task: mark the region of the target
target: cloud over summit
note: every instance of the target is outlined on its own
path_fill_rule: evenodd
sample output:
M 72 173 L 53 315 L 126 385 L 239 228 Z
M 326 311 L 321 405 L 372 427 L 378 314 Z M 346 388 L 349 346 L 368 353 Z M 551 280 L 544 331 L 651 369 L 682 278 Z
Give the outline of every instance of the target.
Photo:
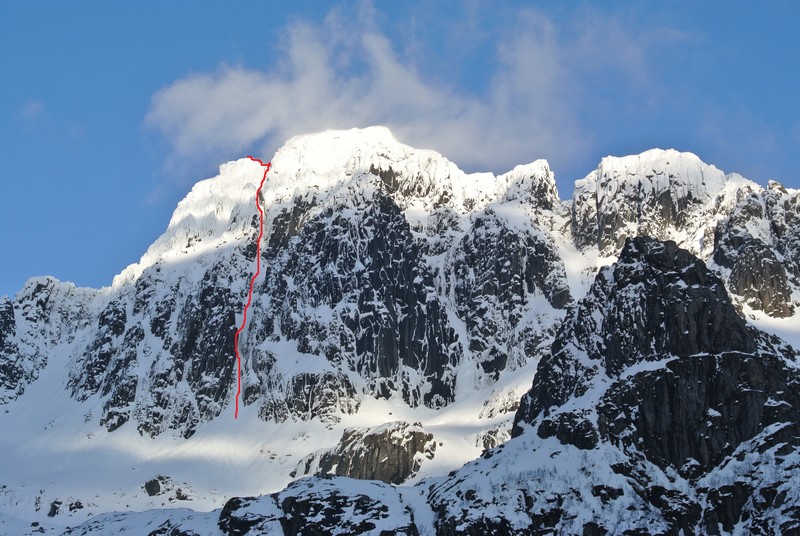
M 264 70 L 222 65 L 215 72 L 196 74 L 177 80 L 154 95 L 145 123 L 160 132 L 173 149 L 173 161 L 204 155 L 224 160 L 238 157 L 250 147 L 269 155 L 289 137 L 306 132 L 382 124 L 389 126 L 400 140 L 414 146 L 436 149 L 465 169 L 503 171 L 516 164 L 544 157 L 558 164 L 584 152 L 594 139 L 591 131 L 580 124 L 582 101 L 591 95 L 590 81 L 599 67 L 629 86 L 643 85 L 647 79 L 644 48 L 617 25 L 607 24 L 608 34 L 591 25 L 576 25 L 565 38 L 550 18 L 531 10 L 517 11 L 505 27 L 482 32 L 483 43 L 496 58 L 492 72 L 480 73 L 483 90 L 470 90 L 438 75 L 453 66 L 442 65 L 441 71 L 401 51 L 412 51 L 424 55 L 425 43 L 413 42 L 414 36 L 391 39 L 368 7 L 349 20 L 341 11 L 332 11 L 320 25 L 297 21 L 284 29 L 280 42 L 280 61 Z

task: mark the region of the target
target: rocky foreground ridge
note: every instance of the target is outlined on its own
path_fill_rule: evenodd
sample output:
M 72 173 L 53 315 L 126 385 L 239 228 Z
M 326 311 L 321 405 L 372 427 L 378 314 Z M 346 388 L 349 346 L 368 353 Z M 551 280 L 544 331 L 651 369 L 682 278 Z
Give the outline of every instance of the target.
M 561 201 L 548 163 L 539 160 L 501 175 L 466 174 L 438 154 L 401 145 L 383 127 L 297 137 L 276 153 L 262 200 L 268 214 L 262 264 L 247 330 L 243 335 L 243 414 L 263 424 L 263 433 L 307 426 L 328 431 L 323 445 L 301 439 L 285 450 L 241 455 L 279 475 L 282 492 L 253 499 L 231 499 L 222 511 L 203 515 L 189 510 L 104 515 L 72 531 L 74 535 L 144 522 L 158 534 L 191 534 L 195 525 L 228 534 L 343 532 L 469 534 L 555 531 L 597 534 L 640 530 L 722 532 L 751 530 L 791 532 L 796 526 L 797 358 L 788 344 L 749 325 L 747 319 L 784 326 L 800 305 L 800 193 L 772 181 L 766 189 L 737 175 L 726 175 L 690 153 L 657 150 L 622 158 L 609 157 L 576 186 L 572 201 Z M 198 183 L 177 208 L 165 234 L 107 289 L 81 289 L 48 277 L 33 279 L 13 298 L 0 301 L 0 400 L 10 418 L 42 396 L 36 385 L 55 385 L 87 434 L 86 447 L 128 432 L 155 444 L 210 445 L 205 435 L 229 417 L 235 391 L 233 336 L 254 257 L 257 219 L 252 202 L 260 175 L 257 164 L 244 160 L 224 165 L 218 177 Z M 445 467 L 456 451 L 480 453 L 484 456 L 445 477 L 428 468 Z M 427 415 L 422 425 L 399 420 L 383 403 Z M 444 425 L 463 430 L 472 451 L 444 438 Z M 36 503 L 67 502 L 42 486 Z M 202 494 L 198 483 L 180 488 L 188 502 Z M 350 477 L 417 485 L 400 488 Z M 5 507 L 24 519 L 19 507 Z

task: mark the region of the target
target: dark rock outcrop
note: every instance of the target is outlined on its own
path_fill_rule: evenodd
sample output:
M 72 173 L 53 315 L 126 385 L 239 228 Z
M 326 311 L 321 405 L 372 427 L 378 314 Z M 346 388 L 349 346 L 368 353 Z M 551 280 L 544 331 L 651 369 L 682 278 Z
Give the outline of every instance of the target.
M 166 483 L 166 478 L 161 476 L 151 479 L 144 483 L 143 487 L 148 496 L 152 496 L 159 495 L 162 491 L 162 484 Z
M 515 421 L 533 422 L 541 415 L 548 416 L 552 407 L 560 407 L 570 398 L 583 396 L 598 375 L 616 378 L 628 368 L 641 363 L 660 361 L 670 357 L 681 357 L 724 352 L 753 352 L 756 348 L 755 336 L 731 304 L 721 280 L 708 270 L 703 262 L 670 242 L 663 243 L 644 238 L 634 238 L 627 241 L 616 264 L 601 270 L 587 296 L 572 309 L 559 330 L 549 355 L 542 359 L 529 396 L 524 398 Z M 521 433 L 516 427 L 514 435 Z
M 14 316 L 14 312 L 13 303 L 7 297 L 3 297 L 0 301 L 0 348 L 4 348 L 6 345 L 16 333 L 16 324 Z
M 771 426 L 800 423 L 800 382 L 795 372 L 788 368 L 783 360 L 771 355 L 726 352 L 715 355 L 707 355 L 669 361 L 663 369 L 639 373 L 634 383 L 627 379 L 614 382 L 605 393 L 598 408 L 601 437 L 626 449 L 636 447 L 650 461 L 663 468 L 670 467 L 690 478 L 707 472 L 721 463 L 743 443 Z M 637 431 L 635 436 L 628 432 L 633 429 Z
M 800 471 L 780 461 L 753 460 L 755 467 L 741 463 L 756 446 L 759 452 L 782 452 L 797 458 L 800 433 L 800 378 L 797 355 L 781 341 L 746 326 L 729 299 L 719 278 L 708 271 L 703 263 L 673 243 L 637 238 L 627 240 L 616 265 L 602 269 L 588 295 L 569 313 L 552 346 L 552 353 L 541 361 L 531 390 L 523 399 L 515 421 L 514 436 L 523 436 L 527 427 L 533 427 L 542 439 L 554 436 L 563 444 L 587 450 L 610 444 L 631 460 L 614 470 L 626 475 L 635 495 L 657 510 L 669 533 L 681 531 L 717 533 L 743 523 L 772 532 L 781 530 L 760 505 L 765 494 L 776 498 L 787 477 L 770 475 L 764 467 L 780 465 L 779 474 L 792 475 Z M 747 468 L 734 482 L 720 486 L 715 472 L 725 473 L 736 461 Z M 657 485 L 656 467 L 686 479 L 685 485 Z M 800 519 L 792 506 L 781 509 L 796 524 Z M 532 527 L 541 527 L 532 515 Z
M 322 373 L 300 373 L 292 377 L 286 386 L 276 386 L 265 396 L 259 415 L 264 420 L 284 421 L 289 419 L 306 420 L 317 418 L 324 422 L 332 423 L 338 422 L 341 414 L 351 414 L 357 412 L 360 402 L 355 389 L 348 377 L 343 373 L 326 372 Z
M 763 311 L 773 317 L 786 317 L 794 314 L 794 306 L 791 300 L 790 279 L 797 281 L 799 276 L 797 259 L 800 254 L 800 232 L 797 227 L 800 222 L 800 201 L 797 195 L 791 196 L 777 183 L 770 183 L 770 190 L 753 192 L 742 197 L 729 216 L 718 224 L 715 231 L 715 245 L 714 262 L 729 270 L 728 284 L 731 291 L 742 298 L 751 308 Z
M 47 516 L 50 517 L 54 517 L 60 513 L 60 509 L 63 503 L 63 502 L 59 500 L 56 500 L 51 503 Z
M 24 370 L 17 361 L 18 347 L 15 341 L 16 331 L 16 324 L 13 303 L 9 299 L 4 297 L 0 304 L 0 402 L 18 396 L 21 392 L 22 384 L 21 380 L 24 376 Z
M 346 430 L 335 448 L 313 454 L 299 464 L 297 472 L 302 475 L 334 475 L 367 480 L 377 480 L 396 485 L 400 484 L 417 473 L 421 465 L 423 459 L 432 459 L 435 453 L 436 445 L 432 434 L 426 433 L 419 423 L 394 422 L 371 428 Z

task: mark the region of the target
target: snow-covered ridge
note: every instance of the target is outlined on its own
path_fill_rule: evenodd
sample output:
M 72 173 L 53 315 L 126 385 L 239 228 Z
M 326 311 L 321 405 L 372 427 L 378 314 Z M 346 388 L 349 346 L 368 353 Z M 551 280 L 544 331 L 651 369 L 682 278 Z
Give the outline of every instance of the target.
M 471 203 L 494 199 L 503 194 L 515 183 L 527 180 L 533 175 L 540 176 L 550 172 L 545 161 L 539 161 L 515 168 L 512 172 L 497 177 L 490 173 L 465 173 L 453 163 L 435 151 L 414 148 L 398 142 L 386 127 L 370 127 L 343 131 L 331 131 L 294 137 L 278 150 L 273 160 L 273 170 L 270 174 L 270 190 L 275 199 L 284 199 L 299 191 L 329 192 L 347 182 L 370 173 L 384 172 L 390 181 L 397 176 L 402 184 L 389 185 L 389 189 L 397 188 L 404 197 L 421 198 L 435 198 L 446 191 L 455 205 L 463 207 Z
M 692 152 L 680 152 L 673 149 L 666 150 L 654 148 L 640 154 L 621 157 L 608 156 L 602 159 L 597 169 L 576 183 L 576 190 L 588 189 L 597 191 L 598 204 L 602 204 L 605 200 L 616 197 L 619 190 L 635 188 L 641 196 L 656 195 L 668 191 L 676 198 L 687 197 L 700 200 L 710 198 L 718 193 L 724 185 L 726 180 L 725 174 L 714 166 L 703 162 Z
M 130 282 L 140 275 L 144 269 L 160 261 L 168 261 L 190 253 L 198 254 L 212 250 L 232 241 L 236 241 L 246 234 L 247 227 L 251 226 L 255 207 L 255 193 L 263 173 L 259 163 L 246 158 L 221 165 L 219 176 L 198 182 L 175 209 L 166 231 L 150 246 L 138 263 L 131 265 L 115 278 L 112 286 L 116 288 Z
M 490 173 L 466 173 L 435 151 L 416 149 L 397 141 L 387 127 L 376 127 L 340 131 L 330 131 L 294 137 L 275 153 L 263 192 L 262 204 L 269 216 L 296 199 L 312 200 L 321 207 L 336 201 L 346 203 L 378 186 L 386 190 L 404 210 L 430 212 L 437 206 L 445 204 L 464 214 L 477 210 L 496 200 L 530 199 L 533 195 L 546 195 L 545 205 L 558 204 L 558 194 L 553 175 L 544 159 L 520 166 L 498 177 Z M 242 238 L 249 239 L 253 225 L 255 192 L 264 169 L 248 157 L 221 165 L 218 176 L 198 182 L 176 208 L 165 233 L 148 249 L 139 262 L 128 267 L 114 281 L 114 287 L 133 281 L 148 267 L 162 261 L 181 260 L 206 253 Z

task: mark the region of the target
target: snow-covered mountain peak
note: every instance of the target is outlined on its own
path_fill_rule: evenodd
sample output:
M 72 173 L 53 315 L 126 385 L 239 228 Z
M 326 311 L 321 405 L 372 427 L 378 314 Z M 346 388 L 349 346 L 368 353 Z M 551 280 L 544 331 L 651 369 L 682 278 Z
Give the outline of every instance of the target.
M 595 171 L 575 183 L 573 206 L 573 232 L 580 247 L 596 246 L 602 255 L 612 256 L 619 250 L 627 236 L 641 235 L 673 240 L 699 254 L 706 254 L 710 247 L 713 233 L 712 224 L 721 206 L 735 204 L 742 187 L 760 188 L 736 174 L 727 176 L 715 166 L 706 164 L 694 154 L 672 150 L 652 149 L 637 155 L 603 158 Z
M 267 204 L 273 206 L 286 203 L 293 199 L 303 199 L 305 203 L 320 205 L 329 202 L 350 204 L 362 197 L 370 198 L 376 189 L 385 192 L 406 208 L 420 198 L 428 198 L 446 190 L 453 190 L 449 186 L 453 178 L 465 175 L 455 165 L 434 151 L 416 149 L 398 142 L 387 128 L 377 126 L 360 129 L 321 132 L 292 138 L 275 154 L 266 199 Z
M 493 201 L 518 199 L 525 192 L 539 195 L 546 194 L 548 205 L 559 200 L 553 176 L 546 161 L 540 160 L 516 167 L 510 172 L 497 176 L 491 173 L 466 173 L 442 155 L 432 150 L 417 149 L 398 142 L 386 127 L 376 126 L 342 131 L 329 131 L 292 138 L 275 154 L 266 200 L 280 201 L 309 191 L 325 195 L 357 183 L 375 185 L 390 195 L 403 209 L 411 207 L 432 209 L 445 203 L 463 214 L 479 208 Z
M 640 154 L 621 157 L 608 156 L 602 159 L 597 169 L 576 184 L 576 190 L 583 187 L 595 189 L 599 203 L 616 196 L 620 190 L 638 193 L 639 198 L 646 196 L 658 195 L 669 190 L 674 197 L 688 197 L 692 199 L 709 199 L 723 188 L 725 181 L 725 174 L 714 166 L 706 164 L 693 153 L 673 150 L 651 149 Z
M 55 299 L 64 300 L 64 299 L 75 300 L 81 303 L 87 302 L 92 298 L 100 294 L 103 291 L 86 287 L 77 287 L 73 282 L 63 282 L 51 276 L 30 277 L 21 289 L 15 295 L 14 300 L 19 303 L 33 302 L 39 307 L 53 306 L 47 302 Z
M 540 159 L 528 164 L 518 165 L 508 172 L 497 177 L 497 182 L 504 183 L 505 191 L 504 199 L 510 201 L 518 199 L 526 201 L 531 201 L 540 208 L 552 209 L 560 200 L 554 176 L 546 160 Z
M 361 129 L 333 130 L 294 137 L 276 152 L 262 194 L 262 205 L 267 213 L 267 234 L 271 220 L 283 211 L 302 204 L 311 216 L 327 208 L 352 207 L 379 191 L 390 196 L 412 221 L 415 214 L 428 213 L 443 205 L 463 215 L 479 210 L 493 202 L 529 201 L 536 207 L 548 210 L 560 203 L 554 177 L 546 161 L 538 160 L 497 176 L 491 173 L 466 173 L 436 151 L 414 148 L 398 142 L 387 127 L 375 126 Z M 185 261 L 245 238 L 249 241 L 251 232 L 256 226 L 254 196 L 264 168 L 249 158 L 222 164 L 218 176 L 198 182 L 176 208 L 166 232 L 151 246 L 138 263 L 130 266 L 115 279 L 114 287 L 135 280 L 146 268 L 160 262 Z
M 346 130 L 332 130 L 296 136 L 287 141 L 277 152 L 273 161 L 275 168 L 276 181 L 281 185 L 280 177 L 293 176 L 306 180 L 301 176 L 303 172 L 310 172 L 323 182 L 327 175 L 335 177 L 344 173 L 352 174 L 355 170 L 354 166 L 366 163 L 367 170 L 371 160 L 380 157 L 389 160 L 401 161 L 407 154 L 418 151 L 397 141 L 387 127 L 374 126 L 361 129 L 357 128 Z
M 166 231 L 150 247 L 138 263 L 130 266 L 114 280 L 115 287 L 135 279 L 148 267 L 160 261 L 185 260 L 187 255 L 194 257 L 249 235 L 255 223 L 255 193 L 263 174 L 263 166 L 248 157 L 221 164 L 217 176 L 198 182 L 176 208 Z M 267 211 L 292 199 L 322 193 L 332 193 L 355 176 L 367 174 L 372 166 L 389 168 L 393 162 L 400 162 L 410 153 L 426 156 L 428 161 L 445 159 L 433 152 L 415 150 L 398 142 L 386 127 L 370 127 L 343 131 L 329 131 L 297 136 L 289 140 L 272 158 L 272 168 L 264 188 L 262 205 Z
M 374 170 L 387 170 L 391 167 L 414 165 L 418 168 L 425 168 L 430 172 L 437 164 L 458 169 L 436 152 L 416 149 L 398 142 L 386 127 L 375 126 L 361 129 L 333 130 L 293 137 L 275 153 L 270 179 L 270 190 L 274 192 L 275 198 L 280 199 L 297 190 L 326 192 L 338 186 L 343 182 Z

